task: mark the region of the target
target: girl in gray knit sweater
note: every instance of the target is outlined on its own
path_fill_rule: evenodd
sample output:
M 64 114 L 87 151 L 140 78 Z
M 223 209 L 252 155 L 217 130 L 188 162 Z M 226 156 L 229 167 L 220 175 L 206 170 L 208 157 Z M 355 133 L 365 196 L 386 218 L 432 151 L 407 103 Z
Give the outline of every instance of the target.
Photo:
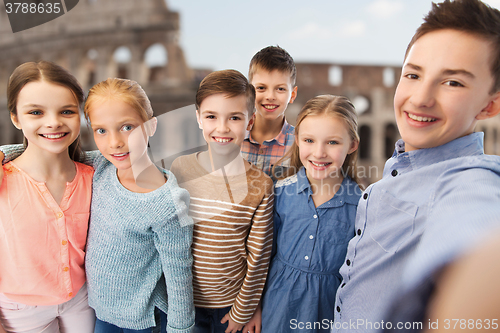
M 97 318 L 95 332 L 151 332 L 151 327 L 161 327 L 165 333 L 165 313 L 168 319 L 167 332 L 189 332 L 194 323 L 194 312 L 191 276 L 192 257 L 190 250 L 192 239 L 192 220 L 187 214 L 189 195 L 187 191 L 178 187 L 175 177 L 168 170 L 159 170 L 147 156 L 148 137 L 154 134 L 156 123 L 150 103 L 144 91 L 136 82 L 122 79 L 109 79 L 91 87 L 84 111 L 91 124 L 95 141 L 100 153 L 95 152 L 90 155 L 95 170 L 93 182 L 93 193 L 86 262 L 86 268 L 89 292 L 89 305 L 95 309 Z M 158 317 L 162 318 L 162 324 L 158 325 Z

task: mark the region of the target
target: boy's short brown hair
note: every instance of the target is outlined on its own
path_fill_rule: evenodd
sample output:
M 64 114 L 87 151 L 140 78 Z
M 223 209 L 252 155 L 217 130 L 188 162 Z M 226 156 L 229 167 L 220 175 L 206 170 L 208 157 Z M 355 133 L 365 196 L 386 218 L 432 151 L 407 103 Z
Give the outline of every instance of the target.
M 252 81 L 253 76 L 258 69 L 262 69 L 271 72 L 274 70 L 290 74 L 290 78 L 292 87 L 295 85 L 296 77 L 296 67 L 293 59 L 287 51 L 282 48 L 278 46 L 269 46 L 264 48 L 255 54 L 252 59 L 250 63 L 249 70 L 249 80 Z
M 219 70 L 211 73 L 204 78 L 200 84 L 196 94 L 196 107 L 198 111 L 203 100 L 212 95 L 219 94 L 223 94 L 230 98 L 245 95 L 248 113 L 250 118 L 252 116 L 255 110 L 255 100 L 256 96 L 255 89 L 249 82 L 243 74 L 235 70 Z
M 432 8 L 424 19 L 424 21 L 415 33 L 406 50 L 405 59 L 414 43 L 421 37 L 427 33 L 439 30 L 449 29 L 466 32 L 483 38 L 491 42 L 491 60 L 490 69 L 494 79 L 494 83 L 490 93 L 494 93 L 500 90 L 500 11 L 489 6 L 478 0 L 446 0 L 440 4 L 432 3 Z

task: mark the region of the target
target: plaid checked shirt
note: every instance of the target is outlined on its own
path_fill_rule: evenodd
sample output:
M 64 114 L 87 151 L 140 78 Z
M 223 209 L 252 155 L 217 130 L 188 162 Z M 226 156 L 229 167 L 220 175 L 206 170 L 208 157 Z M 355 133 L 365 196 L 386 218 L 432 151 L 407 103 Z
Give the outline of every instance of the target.
M 290 148 L 294 141 L 294 126 L 291 125 L 285 120 L 282 128 L 279 134 L 273 139 L 266 141 L 264 141 L 262 145 L 252 139 L 250 131 L 248 131 L 246 137 L 243 142 L 241 148 L 241 155 L 248 161 L 260 169 L 264 171 L 267 175 L 271 176 L 272 167 Z M 286 160 L 280 165 L 285 166 L 289 166 L 290 161 Z

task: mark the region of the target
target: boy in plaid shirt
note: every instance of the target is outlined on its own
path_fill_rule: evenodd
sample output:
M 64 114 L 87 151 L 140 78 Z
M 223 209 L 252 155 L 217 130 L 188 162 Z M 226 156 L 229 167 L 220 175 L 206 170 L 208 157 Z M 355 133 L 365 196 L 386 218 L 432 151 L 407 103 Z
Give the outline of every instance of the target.
M 272 169 L 275 164 L 290 148 L 294 140 L 294 127 L 286 122 L 285 111 L 289 103 L 293 103 L 297 95 L 297 86 L 295 86 L 296 70 L 293 58 L 283 49 L 278 46 L 269 46 L 256 53 L 251 61 L 249 71 L 249 80 L 256 89 L 256 111 L 254 125 L 248 133 L 241 147 L 241 154 L 248 161 L 264 171 L 267 175 L 272 176 Z M 289 162 L 285 161 L 281 166 L 286 167 Z

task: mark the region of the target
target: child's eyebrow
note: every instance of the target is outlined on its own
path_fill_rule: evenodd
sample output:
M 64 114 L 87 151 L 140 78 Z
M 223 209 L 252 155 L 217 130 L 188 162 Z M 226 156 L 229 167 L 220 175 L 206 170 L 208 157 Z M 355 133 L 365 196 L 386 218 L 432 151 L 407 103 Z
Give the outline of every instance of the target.
M 446 69 L 448 70 L 444 70 L 443 73 L 445 75 L 463 75 L 473 79 L 475 78 L 475 75 L 472 73 L 468 71 L 461 69 Z

